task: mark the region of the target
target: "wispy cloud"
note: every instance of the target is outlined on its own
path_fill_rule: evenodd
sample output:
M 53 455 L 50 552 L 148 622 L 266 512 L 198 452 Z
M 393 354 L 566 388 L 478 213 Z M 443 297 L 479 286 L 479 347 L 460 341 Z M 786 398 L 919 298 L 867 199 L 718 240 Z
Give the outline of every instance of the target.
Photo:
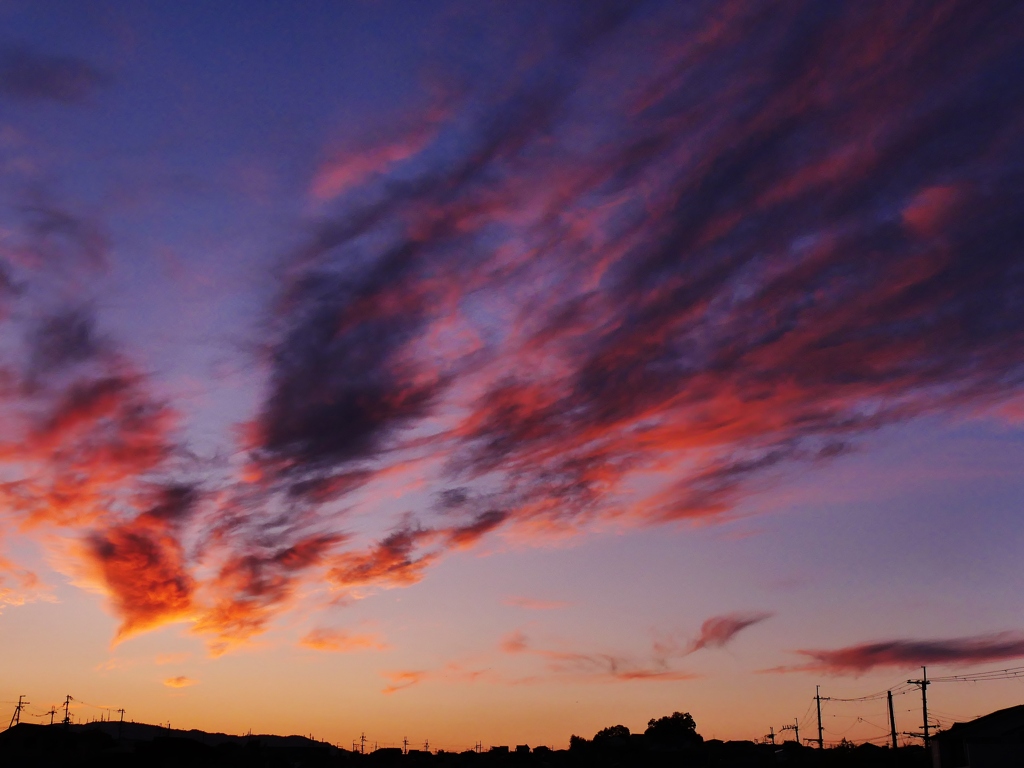
M 195 685 L 199 682 L 184 676 L 175 676 L 177 677 L 166 678 L 163 682 L 164 685 L 171 688 L 183 688 Z
M 358 633 L 351 633 L 343 630 L 324 628 L 315 628 L 300 639 L 299 645 L 313 650 L 335 652 L 349 652 L 365 650 L 386 650 L 388 646 L 385 641 L 376 634 Z
M 839 675 L 864 673 L 878 667 L 890 667 L 908 669 L 925 665 L 952 664 L 966 664 L 1000 661 L 1024 657 L 1024 634 L 1017 632 L 1005 632 L 993 634 L 949 639 L 920 640 L 906 639 L 873 642 L 827 650 L 799 650 L 795 652 L 809 659 L 806 663 L 787 667 L 781 667 L 769 671 L 813 671 Z
M 668 658 L 664 654 L 654 653 L 649 661 L 624 654 L 604 653 L 591 653 L 568 650 L 535 647 L 523 631 L 517 630 L 506 635 L 498 646 L 504 654 L 533 656 L 544 661 L 547 677 L 565 677 L 580 681 L 615 681 L 654 680 L 674 681 L 692 679 L 696 677 L 693 673 L 673 668 Z
M 692 651 L 708 648 L 721 648 L 730 642 L 743 630 L 769 618 L 774 614 L 767 612 L 756 612 L 752 613 L 737 613 L 713 617 L 705 621 L 701 626 L 699 636 L 695 638 L 690 647 Z
M 38 599 L 49 600 L 54 599 L 47 588 L 43 586 L 35 573 L 27 569 L 19 567 L 9 560 L 0 555 L 0 612 L 7 606 L 21 605 Z
M 418 684 L 428 677 L 428 673 L 421 670 L 408 670 L 386 673 L 386 677 L 391 681 L 382 691 L 385 694 L 391 694 Z
M 640 14 L 607 13 L 599 25 L 559 32 L 522 67 L 489 73 L 491 88 L 448 100 L 442 120 L 425 110 L 421 130 L 382 142 L 370 168 L 339 163 L 339 189 L 360 189 L 328 209 L 293 254 L 270 345 L 271 386 L 247 432 L 253 473 L 265 495 L 283 494 L 301 511 L 309 489 L 360 471 L 353 499 L 381 488 L 391 468 L 420 466 L 413 481 L 446 502 L 401 523 L 376 544 L 345 551 L 333 559 L 328 578 L 341 589 L 414 584 L 444 554 L 502 532 L 577 531 L 602 518 L 636 526 L 720 516 L 794 466 L 833 460 L 864 434 L 887 424 L 999 399 L 1018 386 L 1023 372 L 1014 350 L 1024 331 L 1016 305 L 1017 184 L 1006 161 L 1024 109 L 997 84 L 1015 45 L 1014 33 L 968 2 L 953 3 L 909 44 L 902 30 L 921 13 L 905 5 L 864 13 L 849 6 L 825 14 L 812 2 L 765 16 L 752 4 L 684 15 L 668 5 Z M 606 60 L 629 51 L 644 77 L 618 79 Z M 713 647 L 743 628 L 726 622 L 709 628 L 699 647 Z M 943 69 L 952 54 L 958 76 L 938 78 Z
M 616 2 L 532 30 L 514 65 L 497 56 L 471 68 L 471 79 L 353 153 L 339 150 L 308 182 L 321 207 L 281 259 L 282 288 L 264 326 L 265 395 L 239 433 L 239 468 L 197 468 L 176 433 L 181 416 L 84 307 L 38 318 L 21 335 L 30 351 L 2 395 L 11 433 L 0 446 L 0 457 L 20 473 L 0 486 L 5 518 L 24 529 L 58 530 L 79 542 L 77 566 L 105 591 L 121 621 L 118 638 L 185 619 L 219 651 L 248 641 L 317 588 L 343 597 L 416 584 L 443 558 L 510 532 L 526 540 L 608 524 L 641 526 L 720 518 L 791 468 L 832 461 L 870 431 L 931 413 L 974 412 L 1019 393 L 1024 382 L 1020 204 L 1024 111 L 1016 70 L 1022 18 L 964 0 L 950 0 L 941 14 L 908 3 L 823 5 L 808 0 L 767 11 L 763 3 L 657 4 L 627 11 Z M 20 274 L 73 262 L 94 270 L 108 259 L 113 240 L 100 220 L 77 207 L 26 198 L 0 263 L 2 301 L 27 301 Z M 103 86 L 103 74 L 82 61 L 9 48 L 0 54 L 0 94 L 9 100 L 81 103 Z M 617 656 L 567 652 L 546 657 L 551 668 L 608 677 L 681 674 Z M 720 647 L 765 616 L 754 614 L 711 618 L 688 650 Z M 400 487 L 437 502 L 395 504 Z
M 505 653 L 515 654 L 525 652 L 528 648 L 528 640 L 525 634 L 520 629 L 505 636 L 500 643 L 501 650 Z

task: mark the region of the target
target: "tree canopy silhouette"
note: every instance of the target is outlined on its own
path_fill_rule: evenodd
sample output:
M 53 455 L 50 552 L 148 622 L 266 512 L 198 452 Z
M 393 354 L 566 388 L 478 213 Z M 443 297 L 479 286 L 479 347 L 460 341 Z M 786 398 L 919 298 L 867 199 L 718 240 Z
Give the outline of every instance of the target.
M 644 735 L 651 741 L 658 744 L 669 746 L 680 746 L 703 742 L 703 738 L 696 732 L 696 724 L 690 713 L 674 712 L 672 715 L 650 720 Z
M 630 736 L 630 732 L 629 728 L 620 724 L 605 728 L 596 733 L 593 739 L 594 742 L 611 743 L 628 740 Z

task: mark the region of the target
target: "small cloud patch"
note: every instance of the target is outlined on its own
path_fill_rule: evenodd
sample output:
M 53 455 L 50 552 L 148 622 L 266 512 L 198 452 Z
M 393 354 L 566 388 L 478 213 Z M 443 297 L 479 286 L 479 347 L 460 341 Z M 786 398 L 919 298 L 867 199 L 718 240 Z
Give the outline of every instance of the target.
M 193 680 L 183 675 L 165 679 L 163 682 L 164 685 L 171 688 L 185 688 L 197 684 L 198 681 Z
M 378 635 L 350 633 L 342 630 L 322 628 L 316 628 L 307 633 L 299 642 L 300 646 L 318 651 L 341 652 L 350 652 L 362 650 L 386 650 L 389 646 Z

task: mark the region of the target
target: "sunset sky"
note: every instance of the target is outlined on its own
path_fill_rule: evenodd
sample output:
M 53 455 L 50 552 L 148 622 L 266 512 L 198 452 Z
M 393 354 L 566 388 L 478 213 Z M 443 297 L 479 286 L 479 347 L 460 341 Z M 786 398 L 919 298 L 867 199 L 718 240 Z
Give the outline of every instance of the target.
M 996 1 L 851 2 L 478 2 L 52 2 L 0 0 L 0 707 L 26 693 L 29 721 L 70 695 L 82 720 L 122 706 L 132 720 L 231 732 L 307 733 L 349 747 L 354 738 L 455 749 L 494 744 L 568 745 L 568 736 L 688 710 L 705 738 L 757 738 L 799 717 L 802 737 L 814 736 L 813 693 L 849 699 L 896 687 L 898 730 L 920 730 L 920 699 L 906 679 L 1024 665 L 1024 4 Z M 936 684 L 928 691 L 935 721 L 946 724 L 1024 701 L 1024 680 Z M 886 701 L 824 704 L 825 739 L 886 739 Z

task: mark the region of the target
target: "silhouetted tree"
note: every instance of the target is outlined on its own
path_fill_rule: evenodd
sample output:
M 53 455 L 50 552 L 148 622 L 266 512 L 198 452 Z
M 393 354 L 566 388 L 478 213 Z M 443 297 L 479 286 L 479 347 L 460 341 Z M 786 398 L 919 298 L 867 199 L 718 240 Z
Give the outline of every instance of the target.
M 674 712 L 672 715 L 656 719 L 651 719 L 645 732 L 645 736 L 653 743 L 665 746 L 679 747 L 703 743 L 703 738 L 696 731 L 696 725 L 692 716 L 688 713 Z
M 570 750 L 580 750 L 586 748 L 590 741 L 574 734 L 570 736 L 569 747 Z
M 601 729 L 593 738 L 593 742 L 608 742 L 616 740 L 628 740 L 630 735 L 629 728 L 621 724 Z

